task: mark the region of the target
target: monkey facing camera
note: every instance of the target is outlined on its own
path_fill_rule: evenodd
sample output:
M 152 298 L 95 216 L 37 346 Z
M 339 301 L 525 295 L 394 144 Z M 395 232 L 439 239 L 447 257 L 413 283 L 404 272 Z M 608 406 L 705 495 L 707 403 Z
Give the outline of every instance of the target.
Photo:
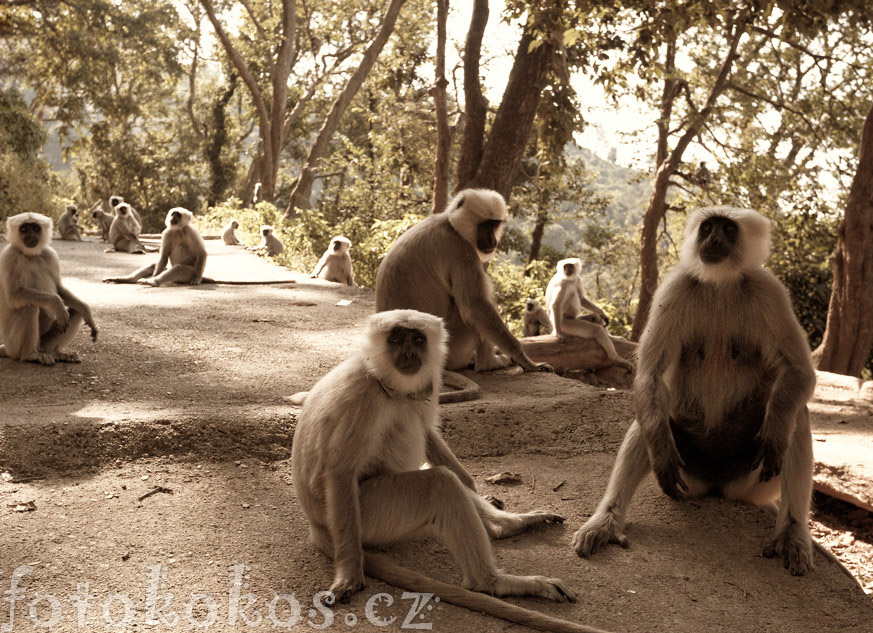
M 688 221 L 678 264 L 654 294 L 651 313 L 638 349 L 639 360 L 634 385 L 636 416 L 619 450 L 605 494 L 594 514 L 573 536 L 573 546 L 579 555 L 588 556 L 607 543 L 629 544 L 624 532 L 625 517 L 633 494 L 645 475 L 653 470 L 663 492 L 674 499 L 713 494 L 766 507 L 781 497 L 774 533 L 763 551 L 765 557 L 779 557 L 793 575 L 802 575 L 814 567 L 808 521 L 812 487 L 812 443 L 807 403 L 813 393 L 815 377 L 807 339 L 792 309 L 786 288 L 763 265 L 769 253 L 770 221 L 752 210 L 724 207 L 697 210 Z

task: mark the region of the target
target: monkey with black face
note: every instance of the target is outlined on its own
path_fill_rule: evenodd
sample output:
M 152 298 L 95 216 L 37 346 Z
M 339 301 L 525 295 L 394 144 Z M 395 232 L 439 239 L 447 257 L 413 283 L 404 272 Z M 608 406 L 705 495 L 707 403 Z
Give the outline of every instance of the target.
M 553 325 L 553 332 L 562 342 L 566 342 L 568 336 L 595 339 L 603 348 L 609 359 L 631 371 L 634 367 L 630 362 L 619 356 L 606 329 L 608 319 L 601 309 L 585 296 L 581 276 L 582 261 L 577 258 L 568 258 L 558 262 L 557 271 L 548 284 L 546 296 L 550 319 Z M 583 308 L 590 311 L 594 317 L 583 319 L 580 315 Z
M 222 239 L 225 245 L 240 245 L 240 242 L 237 238 L 235 234 L 235 230 L 239 228 L 239 223 L 235 220 L 231 220 L 227 225 L 222 235 Z
M 92 212 L 92 216 L 97 222 L 101 230 L 101 239 L 108 242 L 110 230 L 112 223 L 115 218 L 113 214 L 106 213 L 102 208 L 97 208 Z
M 268 225 L 264 225 L 259 229 L 263 239 L 256 247 L 252 247 L 247 250 L 260 251 L 265 251 L 267 256 L 276 256 L 284 252 L 284 246 L 280 240 L 273 234 L 273 228 Z
M 75 336 L 83 322 L 90 327 L 92 340 L 96 340 L 98 332 L 89 307 L 64 287 L 61 279 L 58 255 L 51 246 L 52 220 L 38 213 L 23 213 L 8 218 L 6 236 L 8 243 L 0 255 L 0 328 L 5 344 L 0 346 L 0 356 L 51 366 L 57 362 L 80 362 L 77 354 L 62 351 Z
M 136 220 L 136 231 L 135 235 L 139 236 L 142 226 L 142 220 L 140 215 L 136 209 L 132 205 L 125 203 L 123 197 L 115 195 L 110 197 L 109 201 L 111 210 L 115 213 L 119 205 L 123 204 L 127 204 L 128 212 Z
M 342 602 L 364 587 L 364 573 L 405 588 L 437 592 L 442 599 L 512 620 L 519 610 L 539 628 L 551 623 L 546 616 L 483 597 L 478 594 L 428 579 L 398 566 L 383 556 L 363 551 L 363 547 L 382 546 L 422 535 L 434 535 L 447 547 L 464 571 L 463 587 L 500 596 L 515 595 L 541 596 L 558 601 L 575 600 L 576 594 L 560 579 L 537 576 L 513 576 L 497 570 L 489 539 L 514 535 L 533 525 L 563 521 L 561 517 L 543 510 L 518 515 L 498 510 L 475 493 L 473 481 L 442 438 L 439 429 L 436 398 L 447 338 L 440 318 L 411 310 L 394 310 L 374 314 L 368 320 L 366 343 L 356 355 L 340 364 L 319 381 L 308 394 L 296 428 L 292 452 L 292 466 L 297 497 L 310 523 L 310 536 L 317 548 L 334 560 L 335 574 L 330 591 Z
M 455 196 L 443 213 L 430 216 L 411 228 L 395 242 L 379 266 L 376 282 L 376 304 L 379 311 L 402 308 L 420 310 L 443 318 L 449 334 L 448 370 L 466 369 L 475 360 L 475 370 L 482 371 L 504 367 L 514 361 L 526 371 L 551 370 L 547 364 L 533 362 L 502 320 L 492 297 L 491 283 L 484 266 L 496 251 L 507 215 L 505 202 L 499 193 L 487 190 L 466 189 Z M 506 356 L 494 352 L 495 344 Z
M 542 307 L 536 299 L 530 298 L 526 301 L 525 311 L 523 315 L 523 334 L 525 337 L 534 336 L 538 336 L 544 333 L 549 333 L 552 329 L 552 324 L 548 314 Z
M 593 516 L 577 531 L 572 542 L 578 554 L 587 556 L 606 543 L 628 544 L 623 525 L 631 497 L 644 476 L 653 469 L 661 489 L 671 497 L 712 494 L 765 506 L 781 496 L 774 534 L 764 550 L 764 557 L 780 556 L 792 574 L 802 575 L 814 566 L 808 522 L 812 485 L 812 443 L 807 405 L 816 381 L 806 337 L 795 316 L 786 290 L 773 274 L 762 267 L 769 250 L 769 221 L 752 210 L 718 207 L 698 210 L 689 218 L 678 264 L 654 295 L 651 314 L 638 349 L 639 359 L 634 388 L 637 418 L 628 431 L 619 452 L 604 497 Z
M 171 283 L 200 284 L 203 278 L 207 255 L 205 243 L 197 230 L 189 224 L 194 214 L 184 208 L 176 207 L 168 211 L 165 223 L 166 227 L 161 236 L 161 245 L 158 263 L 142 267 L 126 277 L 112 277 L 102 280 L 107 283 L 141 283 L 152 286 L 158 286 Z M 119 212 L 123 210 L 124 203 L 118 207 Z
M 109 242 L 113 245 L 107 252 L 117 251 L 140 254 L 150 251 L 138 238 L 141 231 L 141 225 L 133 213 L 132 207 L 126 203 L 122 202 L 115 206 L 115 217 L 110 225 L 109 234 Z
M 57 227 L 60 235 L 60 239 L 70 241 L 83 241 L 82 231 L 78 225 L 79 216 L 77 206 L 73 204 L 69 204 L 58 220 Z
M 319 277 L 325 280 L 355 286 L 351 257 L 349 253 L 351 241 L 342 236 L 337 236 L 332 239 L 330 244 L 317 264 L 311 275 L 314 278 Z

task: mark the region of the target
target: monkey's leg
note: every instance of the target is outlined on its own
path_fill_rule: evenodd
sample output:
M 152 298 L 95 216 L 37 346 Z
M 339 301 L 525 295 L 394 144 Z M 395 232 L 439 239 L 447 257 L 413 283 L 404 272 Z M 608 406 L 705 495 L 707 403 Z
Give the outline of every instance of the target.
M 512 360 L 500 352 L 495 351 L 495 347 L 493 343 L 484 338 L 480 338 L 476 349 L 475 360 L 475 370 L 480 372 L 503 368 L 509 366 L 512 362 Z
M 38 349 L 40 341 L 39 307 L 31 306 L 15 310 L 9 315 L 4 332 L 5 343 L 4 347 L 5 355 L 13 359 L 28 362 L 36 362 L 49 366 L 54 365 L 55 360 L 51 354 L 47 354 Z
M 445 318 L 446 328 L 449 335 L 449 348 L 446 367 L 449 371 L 454 371 L 466 369 L 473 363 L 476 350 L 479 340 L 479 335 L 462 321 L 456 310 L 452 310 Z
M 147 284 L 155 287 L 172 283 L 188 283 L 194 279 L 195 273 L 194 267 L 187 265 L 182 264 L 173 266 L 159 275 L 142 281 L 141 283 Z
M 607 543 L 616 543 L 624 547 L 628 547 L 628 538 L 623 534 L 625 516 L 633 495 L 641 481 L 651 470 L 651 463 L 648 455 L 646 443 L 638 423 L 634 421 L 628 431 L 619 450 L 604 496 L 593 515 L 575 533 L 572 540 L 573 549 L 581 556 L 588 556 Z
M 520 514 L 503 511 L 493 506 L 475 492 L 470 490 L 470 495 L 473 500 L 480 517 L 488 533 L 491 538 L 500 539 L 516 535 L 520 533 L 529 527 L 545 523 L 564 523 L 564 517 L 551 512 L 539 510 Z
M 536 576 L 514 576 L 498 571 L 487 533 L 470 496 L 456 475 L 443 466 L 429 469 L 375 477 L 361 483 L 360 496 L 362 540 L 364 545 L 381 546 L 418 535 L 430 533 L 446 546 L 463 569 L 463 587 L 499 596 L 514 595 L 530 595 L 544 597 L 557 601 L 575 600 L 576 594 L 559 579 Z
M 781 501 L 777 517 L 773 538 L 764 549 L 763 555 L 769 558 L 781 555 L 785 567 L 794 575 L 802 575 L 813 568 L 812 543 L 808 525 L 812 490 L 813 460 L 812 443 L 808 409 L 804 406 L 798 414 L 795 430 L 785 456 L 781 479 Z
M 154 272 L 156 264 L 150 264 L 138 269 L 126 277 L 108 277 L 103 279 L 103 283 L 136 283 L 139 279 L 143 279 L 152 276 Z
M 69 353 L 61 351 L 75 336 L 78 332 L 84 320 L 82 313 L 74 309 L 69 309 L 70 319 L 67 328 L 62 332 L 54 325 L 46 332 L 42 336 L 40 344 L 40 349 L 43 353 L 51 355 L 56 362 L 60 362 L 77 363 L 81 362 L 79 356 L 75 353 Z
M 565 316 L 562 320 L 562 328 L 565 334 L 583 338 L 594 339 L 604 348 L 608 358 L 617 364 L 631 370 L 633 369 L 633 364 L 620 356 L 617 352 L 606 329 L 600 325 L 587 320 L 571 318 Z

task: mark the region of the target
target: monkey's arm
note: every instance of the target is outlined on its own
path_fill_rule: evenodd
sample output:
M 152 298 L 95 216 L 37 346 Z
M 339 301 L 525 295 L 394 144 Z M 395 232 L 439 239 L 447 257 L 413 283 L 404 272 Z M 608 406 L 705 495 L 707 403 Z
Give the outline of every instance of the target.
M 206 248 L 201 239 L 198 239 L 201 251 L 200 250 L 193 266 L 194 268 L 194 278 L 190 281 L 191 285 L 197 285 L 202 282 L 207 256 Z
M 166 269 L 169 259 L 171 249 L 169 243 L 168 231 L 165 231 L 162 235 L 161 244 L 158 263 L 156 265 L 152 276 L 156 277 Z
M 774 278 L 760 294 L 759 299 L 766 328 L 778 345 L 781 358 L 774 383 L 767 402 L 764 420 L 758 435 L 761 445 L 753 467 L 762 462 L 761 481 L 767 481 L 781 472 L 783 458 L 794 431 L 798 412 L 813 395 L 816 378 L 806 337 L 794 314 L 787 292 Z
M 537 320 L 546 330 L 551 331 L 552 325 L 547 312 L 541 308 L 537 314 Z
M 326 264 L 329 254 L 328 252 L 325 252 L 316 265 L 310 276 L 314 278 L 318 276 Z
M 18 308 L 30 306 L 38 307 L 54 314 L 59 324 L 61 330 L 65 330 L 69 322 L 69 313 L 62 298 L 59 294 L 41 291 L 21 285 L 10 292 L 8 296 L 8 303 L 11 308 Z
M 663 376 L 668 367 L 677 359 L 680 349 L 680 336 L 673 330 L 680 321 L 676 310 L 671 310 L 669 306 L 659 305 L 659 299 L 668 293 L 664 292 L 655 294 L 652 303 L 653 308 L 645 331 L 638 347 L 639 357 L 633 388 L 637 420 L 645 439 L 653 470 L 660 486 L 667 496 L 679 499 L 688 488 L 678 471 L 684 464 L 679 454 L 669 425 L 670 409 L 670 393 Z M 677 294 L 673 288 L 668 294 L 673 295 Z
M 449 281 L 451 285 L 454 299 L 458 307 L 461 318 L 467 325 L 476 330 L 526 371 L 553 371 L 547 363 L 534 363 L 524 351 L 520 343 L 509 330 L 500 316 L 491 298 L 490 283 L 482 266 L 476 266 L 473 272 L 463 258 L 456 258 L 456 264 L 461 270 L 457 273 L 451 275 Z
M 96 341 L 98 333 L 98 329 L 94 320 L 89 306 L 74 295 L 62 285 L 58 285 L 57 290 L 59 295 L 64 302 L 66 306 L 75 310 L 82 314 L 85 322 L 91 330 L 91 335 L 92 341 Z
M 464 485 L 475 492 L 475 484 L 472 477 L 458 460 L 437 430 L 432 429 L 428 431 L 426 445 L 426 457 L 428 462 L 433 466 L 444 466 L 456 474 Z
M 346 251 L 345 257 L 345 261 L 347 272 L 347 277 L 349 281 L 349 286 L 355 287 L 356 285 L 354 279 L 352 263 L 350 255 Z
M 581 306 L 588 311 L 598 315 L 603 319 L 604 325 L 608 325 L 609 320 L 600 307 L 590 300 L 589 300 L 580 287 L 580 293 L 579 295 Z
M 359 484 L 354 473 L 335 463 L 325 478 L 326 508 L 327 517 L 333 548 L 333 556 L 335 567 L 335 575 L 330 591 L 334 593 L 338 601 L 348 601 L 349 597 L 364 586 L 363 559 L 359 497 Z

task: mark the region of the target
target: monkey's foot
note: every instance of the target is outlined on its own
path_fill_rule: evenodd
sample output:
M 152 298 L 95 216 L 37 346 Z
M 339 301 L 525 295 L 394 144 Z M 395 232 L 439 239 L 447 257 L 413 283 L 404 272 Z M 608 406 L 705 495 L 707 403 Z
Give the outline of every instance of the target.
M 81 363 L 81 360 L 77 353 L 71 353 L 55 351 L 54 354 L 54 358 L 56 362 L 73 363 Z
M 145 278 L 137 280 L 137 284 L 147 285 L 153 287 L 159 287 L 160 283 L 154 278 Z
M 464 586 L 473 590 L 491 594 L 498 597 L 509 596 L 534 596 L 546 598 L 558 602 L 576 602 L 577 594 L 562 579 L 539 576 L 517 576 L 506 574 L 498 574 L 492 581 L 478 586 L 474 584 L 470 586 L 465 580 Z
M 34 362 L 46 366 L 53 366 L 55 363 L 55 356 L 52 354 L 38 351 L 20 360 L 27 362 Z
M 596 552 L 600 547 L 609 543 L 616 543 L 627 549 L 629 541 L 622 531 L 620 522 L 612 512 L 602 514 L 595 514 L 581 527 L 575 533 L 572 540 L 572 546 L 579 556 L 588 556 Z
M 625 359 L 620 357 L 616 357 L 615 359 L 612 359 L 615 364 L 631 372 L 634 370 L 634 365 L 629 361 Z
M 537 510 L 522 514 L 506 513 L 500 517 L 486 517 L 484 521 L 489 536 L 495 539 L 507 538 L 519 534 L 531 526 L 550 523 L 559 524 L 564 522 L 564 517 L 548 511 Z
M 490 352 L 489 354 L 483 354 L 484 358 L 480 360 L 478 352 L 476 356 L 475 367 L 475 371 L 480 372 L 489 371 L 506 367 L 512 363 L 511 359 L 501 353 Z
M 334 582 L 329 590 L 333 595 L 336 603 L 348 603 L 353 595 L 366 587 L 363 575 L 352 577 L 341 577 L 335 578 Z
M 130 281 L 126 279 L 119 277 L 107 277 L 102 280 L 103 283 L 127 283 Z
M 813 559 L 812 544 L 809 534 L 804 532 L 804 528 L 794 523 L 766 545 L 762 555 L 767 558 L 774 558 L 781 555 L 784 568 L 788 569 L 792 575 L 798 576 L 803 575 L 814 568 Z
M 0 358 L 4 358 L 8 357 L 8 353 L 6 351 L 5 345 L 0 345 Z

